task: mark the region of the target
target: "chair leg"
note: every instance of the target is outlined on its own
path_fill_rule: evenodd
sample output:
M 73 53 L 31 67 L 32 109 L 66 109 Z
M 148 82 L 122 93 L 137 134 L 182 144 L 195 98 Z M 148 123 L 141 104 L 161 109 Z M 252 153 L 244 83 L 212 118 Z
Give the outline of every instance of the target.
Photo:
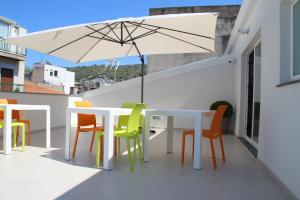
M 92 137 L 90 144 L 89 151 L 91 154 L 93 147 L 94 140 L 96 132 L 94 129 Z
M 100 157 L 101 153 L 102 155 L 101 148 L 101 136 L 97 135 L 97 145 L 96 160 L 96 167 L 99 168 L 100 166 L 100 159 L 101 161 Z
M 114 140 L 114 156 L 117 156 L 117 138 L 115 135 Z
M 103 155 L 104 141 L 104 137 L 102 134 L 101 136 L 100 139 L 101 137 L 100 141 L 100 145 L 101 151 L 100 149 L 101 154 L 100 152 L 100 158 L 102 162 L 103 160 Z
M 73 146 L 72 157 L 74 159 L 76 151 L 77 145 L 79 134 L 79 129 L 77 129 L 75 139 Z
M 21 125 L 22 131 L 22 151 L 25 151 L 25 136 L 26 138 L 25 133 L 25 123 L 22 127 Z
M 226 161 L 225 156 L 224 146 L 223 141 L 222 135 L 218 136 L 220 137 L 219 140 L 220 138 L 220 142 L 222 157 L 224 163 Z
M 216 158 L 215 151 L 214 147 L 213 138 L 210 138 L 210 142 L 211 150 L 212 154 L 213 164 L 214 169 L 217 169 Z
M 134 153 L 133 158 L 134 156 L 133 160 L 134 164 L 136 160 L 136 137 L 133 138 L 134 142 Z
M 193 134 L 192 137 L 192 159 L 194 159 L 194 148 L 195 138 L 195 134 Z
M 27 145 L 30 145 L 30 123 L 27 123 Z
M 141 146 L 141 142 L 139 136 L 139 134 L 136 136 L 137 138 L 138 151 L 139 155 L 140 162 L 142 165 L 142 159 L 143 161 L 142 155 Z
M 133 165 L 131 151 L 129 138 L 126 138 L 126 142 L 127 146 L 128 156 L 130 167 L 130 172 L 133 172 Z
M 118 137 L 118 152 L 120 156 L 121 153 L 121 138 Z
M 18 143 L 19 133 L 19 127 L 17 125 L 16 130 L 16 138 L 15 139 L 16 143 Z
M 181 163 L 184 164 L 185 149 L 185 135 L 183 132 L 182 137 L 182 146 L 181 159 Z
M 13 142 L 13 147 L 16 148 L 17 138 L 17 131 L 18 127 L 16 126 L 17 127 L 13 127 L 13 139 L 14 137 Z

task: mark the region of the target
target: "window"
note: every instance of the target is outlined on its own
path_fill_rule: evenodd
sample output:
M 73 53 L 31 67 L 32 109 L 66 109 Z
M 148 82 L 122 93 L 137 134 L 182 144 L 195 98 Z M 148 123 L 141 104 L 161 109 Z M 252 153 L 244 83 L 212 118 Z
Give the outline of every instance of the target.
M 7 23 L 0 21 L 0 39 L 3 38 L 8 37 L 9 35 L 9 25 Z M 0 45 L 0 49 L 3 50 L 7 50 L 8 48 L 8 44 L 6 43 L 1 42 Z
M 292 77 L 295 78 L 300 78 L 300 25 L 299 21 L 300 17 L 300 0 L 296 1 L 292 8 L 292 53 Z
M 56 70 L 54 70 L 54 76 L 57 77 L 58 75 L 58 71 Z
M 50 76 L 53 76 L 53 70 L 50 70 Z

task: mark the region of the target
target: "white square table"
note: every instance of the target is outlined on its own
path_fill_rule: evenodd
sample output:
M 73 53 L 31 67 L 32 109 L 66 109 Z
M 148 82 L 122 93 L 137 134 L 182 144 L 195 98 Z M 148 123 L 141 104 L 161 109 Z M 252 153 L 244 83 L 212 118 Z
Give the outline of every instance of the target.
M 195 143 L 194 148 L 194 158 L 193 165 L 194 169 L 201 169 L 201 148 L 202 126 L 202 115 L 210 115 L 215 111 L 205 110 L 193 110 L 173 109 L 149 109 L 145 110 L 145 123 L 144 142 L 143 146 L 144 150 L 143 153 L 144 157 L 144 161 L 149 161 L 150 159 L 149 153 L 150 145 L 150 137 L 149 139 L 150 131 L 150 120 L 152 116 L 156 115 L 163 116 L 167 116 L 167 152 L 172 152 L 173 150 L 173 131 L 174 117 L 187 117 L 194 118 Z
M 132 110 L 133 109 L 120 108 L 98 107 L 68 107 L 66 111 L 66 126 L 65 149 L 65 158 L 66 160 L 70 160 L 70 135 L 71 127 L 70 129 L 71 123 L 71 113 L 96 114 L 95 115 L 100 117 L 103 116 L 105 117 L 104 128 L 105 126 L 104 133 L 104 150 L 103 155 L 104 153 L 103 159 L 104 157 L 103 164 L 103 169 L 107 170 L 111 170 L 113 167 L 113 153 L 114 129 L 114 117 L 121 115 L 130 115 Z
M 12 120 L 12 111 L 15 110 L 29 110 L 34 111 L 39 110 L 46 111 L 46 148 L 50 148 L 50 121 L 50 106 L 48 105 L 36 105 L 16 104 L 0 104 L 0 110 L 1 108 L 4 112 L 4 125 L 3 138 L 3 142 L 4 154 L 9 154 L 12 152 L 11 147 L 12 143 L 11 142 L 12 132 L 12 128 L 11 124 Z

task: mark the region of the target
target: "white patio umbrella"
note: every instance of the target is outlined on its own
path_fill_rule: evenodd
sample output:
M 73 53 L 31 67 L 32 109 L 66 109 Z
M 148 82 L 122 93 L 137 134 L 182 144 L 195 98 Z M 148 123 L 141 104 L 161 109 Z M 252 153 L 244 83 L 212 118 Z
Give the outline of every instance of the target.
M 77 63 L 128 56 L 139 55 L 142 65 L 142 71 L 141 100 L 143 103 L 144 65 L 144 55 L 163 54 L 188 53 L 214 52 L 216 20 L 217 20 L 217 13 L 195 13 L 191 14 L 180 14 L 166 15 L 150 16 L 135 18 L 124 18 L 93 23 L 83 24 L 30 33 L 23 36 L 2 39 L 1 41 L 28 48 L 47 54 L 55 56 Z

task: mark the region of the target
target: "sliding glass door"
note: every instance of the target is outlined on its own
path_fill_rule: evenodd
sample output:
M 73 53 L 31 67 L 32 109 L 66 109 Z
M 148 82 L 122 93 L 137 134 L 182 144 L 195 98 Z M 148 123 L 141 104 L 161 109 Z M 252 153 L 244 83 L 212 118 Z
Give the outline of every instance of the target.
M 259 140 L 259 128 L 260 116 L 261 82 L 261 43 L 259 42 L 253 49 L 248 56 L 248 64 L 247 85 L 247 102 L 246 125 L 246 131 L 245 138 L 256 148 Z

